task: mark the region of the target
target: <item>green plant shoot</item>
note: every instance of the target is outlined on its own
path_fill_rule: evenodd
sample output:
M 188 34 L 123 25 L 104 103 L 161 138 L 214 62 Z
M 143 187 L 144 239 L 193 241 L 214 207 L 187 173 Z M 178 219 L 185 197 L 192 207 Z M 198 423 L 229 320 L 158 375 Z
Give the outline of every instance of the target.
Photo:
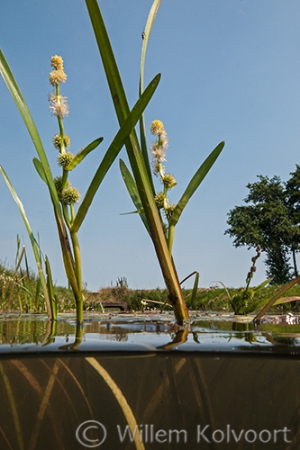
M 138 100 L 133 108 L 127 115 L 106 152 L 77 210 L 74 205 L 79 202 L 80 194 L 76 188 L 71 185 L 68 174 L 79 165 L 82 160 L 102 142 L 103 138 L 98 138 L 74 156 L 68 149 L 70 145 L 70 138 L 65 132 L 63 119 L 69 114 L 69 106 L 66 97 L 61 94 L 61 84 L 65 82 L 67 78 L 64 70 L 62 57 L 56 55 L 51 58 L 51 64 L 53 68 L 49 76 L 50 82 L 54 90 L 49 97 L 51 111 L 58 119 L 58 132 L 53 139 L 53 143 L 58 151 L 58 162 L 61 168 L 61 175 L 54 178 L 51 171 L 45 151 L 35 124 L 20 90 L 2 51 L 0 51 L 0 72 L 18 108 L 35 146 L 38 156 L 33 161 L 35 167 L 42 180 L 46 183 L 52 204 L 60 242 L 66 275 L 73 292 L 76 303 L 77 324 L 81 324 L 83 320 L 83 303 L 82 264 L 78 233 L 96 193 L 104 177 L 120 151 L 124 143 L 137 123 L 155 91 L 160 79 L 159 74 L 152 80 L 143 94 Z M 2 174 L 12 194 L 18 205 L 29 234 L 37 262 L 36 249 L 36 243 L 31 232 L 28 227 L 28 221 L 21 204 L 4 170 L 1 168 Z M 48 293 L 48 297 L 46 301 L 48 305 L 47 310 L 51 312 L 51 304 L 53 300 L 52 277 L 49 262 L 46 259 L 46 266 L 47 282 L 43 281 L 43 285 Z
M 168 195 L 170 190 L 174 188 L 177 183 L 175 177 L 171 174 L 166 172 L 163 163 L 166 159 L 166 151 L 168 147 L 168 138 L 163 123 L 159 120 L 154 120 L 151 125 L 151 133 L 156 137 L 156 141 L 152 144 L 151 149 L 154 175 L 159 176 L 163 189 L 156 193 L 149 160 L 146 133 L 144 114 L 140 121 L 140 144 L 134 130 L 126 144 L 127 151 L 132 171 L 132 175 L 123 160 L 120 161 L 120 170 L 129 193 L 136 208 L 135 212 L 139 214 L 153 242 L 169 294 L 169 301 L 173 306 L 177 322 L 181 324 L 189 321 L 189 316 L 178 278 L 172 254 L 175 229 L 181 215 L 188 202 L 199 186 L 219 156 L 225 144 L 221 142 L 206 159 L 196 172 L 177 204 L 170 203 Z M 122 85 L 117 65 L 115 61 L 101 15 L 96 0 L 86 0 L 100 51 L 112 97 L 116 96 L 121 100 L 115 106 L 120 125 L 125 120 L 128 109 L 126 97 Z M 150 34 L 161 0 L 154 0 L 146 24 L 142 47 L 140 75 L 140 96 L 143 92 L 145 59 L 147 45 Z M 194 298 L 197 288 L 195 284 L 193 298 Z M 198 283 L 198 276 L 195 281 Z
M 274 305 L 284 304 L 288 302 L 295 301 L 297 297 L 292 300 L 289 298 L 282 298 L 283 295 L 295 284 L 299 282 L 300 276 L 297 277 L 289 283 L 281 288 L 279 292 L 274 295 L 271 300 L 257 298 L 260 291 L 266 287 L 272 280 L 272 278 L 267 279 L 256 287 L 250 288 L 250 283 L 256 270 L 256 262 L 261 254 L 261 246 L 257 244 L 256 251 L 256 255 L 251 259 L 252 263 L 250 270 L 247 275 L 246 282 L 246 287 L 244 288 L 238 293 L 232 296 L 224 284 L 220 282 L 224 288 L 229 302 L 236 316 L 237 315 L 244 315 L 252 313 L 262 308 L 260 312 L 254 317 L 254 322 L 256 322 Z

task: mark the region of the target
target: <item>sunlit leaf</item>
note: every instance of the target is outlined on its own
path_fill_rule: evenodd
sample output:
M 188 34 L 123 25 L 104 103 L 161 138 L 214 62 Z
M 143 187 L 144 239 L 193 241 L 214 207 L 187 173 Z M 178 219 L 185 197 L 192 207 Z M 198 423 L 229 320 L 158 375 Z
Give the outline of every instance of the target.
M 78 210 L 72 229 L 74 231 L 78 230 L 82 223 L 85 217 L 95 195 L 106 174 L 120 151 L 122 147 L 138 121 L 142 113 L 148 104 L 157 87 L 160 80 L 160 75 L 157 75 L 149 84 L 130 112 L 114 138 L 103 158 L 94 177 Z
M 33 158 L 33 163 L 37 172 L 43 181 L 47 184 L 47 181 L 43 167 L 41 163 L 37 158 Z
M 53 320 L 57 320 L 57 303 L 55 297 L 54 290 L 53 281 L 50 263 L 48 258 L 46 254 L 45 259 L 45 267 L 47 278 L 47 287 L 51 305 L 52 315 Z
M 52 201 L 56 210 L 57 215 L 61 217 L 61 211 L 49 163 L 45 152 L 36 126 L 21 92 L 10 68 L 1 49 L 0 51 L 0 72 L 8 88 L 26 126 L 33 142 L 42 165 L 49 189 Z
M 74 169 L 89 153 L 99 146 L 99 144 L 103 141 L 103 137 L 101 137 L 95 140 L 86 147 L 76 154 L 74 158 L 70 164 L 66 167 L 66 170 L 70 171 Z
M 134 129 L 125 143 L 131 167 L 136 183 L 147 220 L 150 234 L 169 294 L 169 298 L 173 305 L 176 319 L 178 324 L 182 325 L 189 320 L 189 316 L 179 283 L 177 273 L 168 248 L 160 216 L 154 200 L 152 184 L 145 163 L 135 131 Z M 111 94 L 116 113 L 120 126 L 122 126 L 128 115 L 130 110 L 118 68 L 102 16 L 98 4 L 96 0 L 85 0 L 88 10 L 101 58 Z
M 144 76 L 145 66 L 146 52 L 149 39 L 151 32 L 155 19 L 157 13 L 162 0 L 154 0 L 149 13 L 146 24 L 145 29 L 142 35 L 143 40 L 142 45 L 141 59 L 140 70 L 140 96 L 144 89 Z M 154 188 L 153 181 L 151 173 L 151 169 L 149 161 L 148 151 L 146 139 L 146 129 L 145 124 L 144 113 L 140 120 L 140 132 L 141 148 L 145 163 L 148 172 L 149 180 L 151 181 L 153 192 L 154 194 Z
M 267 304 L 265 304 L 261 311 L 260 311 L 254 319 L 255 322 L 265 315 L 267 311 L 269 311 L 272 306 L 276 304 L 279 304 L 280 302 L 281 297 L 292 287 L 296 284 L 300 282 L 300 276 L 298 276 L 280 289 Z M 256 309 L 261 306 L 259 304 Z
M 146 218 L 138 191 L 135 180 L 126 165 L 123 160 L 120 160 L 120 168 L 122 176 L 130 196 L 146 228 L 148 232 L 149 230 L 148 223 Z
M 34 236 L 28 219 L 23 205 L 19 198 L 8 177 L 3 168 L 0 165 L 0 171 L 9 190 L 18 207 L 26 228 L 28 234 L 30 239 L 38 270 L 38 276 L 40 277 L 43 289 L 43 293 L 44 293 L 47 310 L 49 317 L 51 314 L 51 308 L 46 283 L 42 269 L 42 262 L 39 249 L 39 246 Z
M 181 198 L 177 204 L 174 211 L 169 223 L 171 227 L 176 225 L 182 213 L 188 202 L 199 186 L 213 165 L 220 154 L 223 148 L 224 148 L 225 142 L 221 142 L 212 152 L 206 159 L 197 171 L 191 180 Z

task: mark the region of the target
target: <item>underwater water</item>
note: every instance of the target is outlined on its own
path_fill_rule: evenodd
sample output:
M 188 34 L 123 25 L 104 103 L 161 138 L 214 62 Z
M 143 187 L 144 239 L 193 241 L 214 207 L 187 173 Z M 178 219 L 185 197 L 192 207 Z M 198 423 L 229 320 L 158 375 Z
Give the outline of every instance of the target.
M 265 323 L 255 326 L 246 318 L 236 319 L 233 315 L 191 313 L 192 321 L 188 329 L 180 329 L 174 325 L 174 316 L 170 314 L 86 314 L 83 327 L 77 327 L 72 315 L 62 314 L 57 322 L 49 322 L 45 316 L 26 316 L 10 314 L 0 316 L 0 450 L 15 449 L 37 450 L 98 448 L 105 449 L 205 449 L 209 450 L 238 449 L 264 449 L 295 450 L 300 448 L 300 325 Z

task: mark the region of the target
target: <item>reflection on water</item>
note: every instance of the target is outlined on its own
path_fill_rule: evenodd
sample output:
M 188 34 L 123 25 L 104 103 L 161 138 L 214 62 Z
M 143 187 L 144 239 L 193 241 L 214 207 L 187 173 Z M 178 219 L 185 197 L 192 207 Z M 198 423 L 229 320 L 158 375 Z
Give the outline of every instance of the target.
M 122 348 L 129 350 L 170 350 L 195 351 L 232 351 L 236 350 L 251 351 L 298 351 L 300 347 L 300 324 L 294 325 L 265 323 L 255 326 L 250 320 L 238 321 L 231 315 L 224 316 L 215 314 L 201 316 L 194 316 L 189 327 L 183 330 L 175 326 L 172 313 L 143 315 L 139 314 L 94 314 L 86 315 L 84 325 L 78 328 L 72 315 L 62 315 L 57 322 L 50 322 L 45 315 L 22 315 L 12 314 L 0 315 L 0 352 L 17 351 L 35 351 L 37 347 L 41 350 L 114 350 Z

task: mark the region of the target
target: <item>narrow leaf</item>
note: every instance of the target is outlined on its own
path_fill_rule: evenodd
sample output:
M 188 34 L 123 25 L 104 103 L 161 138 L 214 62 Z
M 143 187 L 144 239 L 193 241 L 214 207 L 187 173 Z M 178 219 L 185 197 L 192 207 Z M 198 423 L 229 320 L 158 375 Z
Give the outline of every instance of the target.
M 45 152 L 37 129 L 34 121 L 11 70 L 2 51 L 0 49 L 0 72 L 9 90 L 16 105 L 27 128 L 37 152 L 44 171 L 53 204 L 56 210 L 57 215 L 61 218 L 61 211 L 49 163 Z
M 57 320 L 57 303 L 55 297 L 54 290 L 53 281 L 50 263 L 48 258 L 46 254 L 45 259 L 45 267 L 47 278 L 47 284 L 48 294 L 50 299 L 52 316 L 53 320 Z
M 86 147 L 76 154 L 74 158 L 70 164 L 66 167 L 66 170 L 70 171 L 74 169 L 91 151 L 98 147 L 101 142 L 103 141 L 103 137 L 101 137 L 95 140 Z
M 199 272 L 195 271 L 194 271 L 186 277 L 180 282 L 180 286 L 181 285 L 188 279 L 192 276 L 195 275 L 195 278 L 192 292 L 191 297 L 190 304 L 191 308 L 194 304 L 198 290 L 199 280 Z
M 169 298 L 173 305 L 177 323 L 181 325 L 189 321 L 188 311 L 185 304 L 180 287 L 177 273 L 168 248 L 160 216 L 155 203 L 150 179 L 135 131 L 134 129 L 125 143 L 127 152 L 148 223 L 151 237 L 161 268 L 166 285 L 169 292 Z M 115 58 L 97 0 L 85 0 L 105 72 L 119 124 L 122 126 L 130 111 L 123 85 Z
M 143 207 L 134 178 L 133 177 L 123 160 L 120 160 L 120 168 L 122 176 L 130 196 L 144 224 L 149 233 L 149 229 L 147 220 L 145 215 L 143 211 Z
M 0 72 L 18 108 L 34 144 L 44 171 L 51 199 L 54 209 L 55 218 L 57 225 L 64 263 L 67 276 L 74 292 L 78 293 L 78 286 L 75 271 L 74 262 L 70 248 L 70 246 L 61 208 L 48 160 L 35 124 L 24 99 L 11 71 L 2 51 L 0 49 Z
M 43 181 L 47 184 L 47 181 L 43 167 L 41 163 L 37 158 L 33 158 L 33 163 L 36 170 L 39 175 Z
M 72 227 L 72 231 L 77 231 L 81 225 L 85 217 L 95 195 L 107 172 L 116 158 L 129 135 L 132 131 L 144 110 L 148 104 L 157 87 L 160 80 L 160 75 L 157 75 L 149 84 L 142 95 L 138 100 L 122 125 L 105 154 L 79 208 Z
M 258 310 L 260 308 L 264 307 L 268 302 L 268 301 L 264 299 L 265 300 L 261 300 L 253 304 L 248 306 L 243 312 L 243 313 L 248 314 Z M 290 303 L 294 301 L 299 301 L 300 297 L 284 297 L 277 299 L 273 304 L 272 306 L 275 306 L 287 303 Z M 256 320 L 256 319 L 257 318 L 253 319 Z
M 181 198 L 175 208 L 172 216 L 169 223 L 170 225 L 175 226 L 177 223 L 186 205 L 205 177 L 215 162 L 224 147 L 225 142 L 221 142 L 212 152 L 206 159 L 197 171 L 191 180 Z
M 39 277 L 36 283 L 36 288 L 34 297 L 35 301 L 34 299 L 35 306 L 35 310 L 38 311 L 39 307 L 39 300 L 41 288 L 41 281 L 40 277 Z
M 12 185 L 9 179 L 1 165 L 0 167 L 0 171 L 13 198 L 17 204 L 31 242 L 32 247 L 37 266 L 38 271 L 38 275 L 40 278 L 42 283 L 43 291 L 47 308 L 48 316 L 51 317 L 51 312 L 50 301 L 48 295 L 46 284 L 42 268 L 42 262 L 40 256 L 39 247 L 37 242 L 33 234 L 30 224 L 26 215 L 24 207 Z
M 254 290 L 252 291 L 258 291 L 262 289 L 266 286 L 271 282 L 273 278 L 270 278 L 264 281 L 260 284 L 252 289 Z
M 198 290 L 199 280 L 199 274 L 200 273 L 196 272 L 195 277 L 194 285 L 193 287 L 191 299 L 191 306 L 195 305 L 194 304 L 194 300 L 195 301 Z
M 141 57 L 140 70 L 140 96 L 144 89 L 144 76 L 145 66 L 146 52 L 149 39 L 151 32 L 159 7 L 161 3 L 161 0 L 154 0 L 149 13 L 146 24 L 145 29 L 142 36 L 143 38 Z M 154 195 L 154 188 L 150 165 L 147 145 L 146 138 L 146 129 L 145 124 L 144 113 L 140 120 L 140 128 L 141 148 L 148 174 L 151 183 Z
M 262 309 L 257 315 L 254 319 L 254 322 L 258 321 L 261 317 L 266 314 L 266 313 L 288 290 L 296 284 L 300 282 L 300 276 L 298 276 L 282 288 L 281 287 L 280 291 L 275 294 L 272 298 Z
M 136 214 L 140 214 L 144 211 L 142 210 L 137 210 L 133 211 L 125 213 L 120 213 L 120 215 L 127 215 Z
M 25 245 L 23 245 L 21 253 L 19 254 L 20 239 L 18 235 L 17 236 L 17 246 L 18 246 L 17 250 L 15 266 L 15 273 L 17 273 L 19 269 L 23 258 L 25 253 Z

